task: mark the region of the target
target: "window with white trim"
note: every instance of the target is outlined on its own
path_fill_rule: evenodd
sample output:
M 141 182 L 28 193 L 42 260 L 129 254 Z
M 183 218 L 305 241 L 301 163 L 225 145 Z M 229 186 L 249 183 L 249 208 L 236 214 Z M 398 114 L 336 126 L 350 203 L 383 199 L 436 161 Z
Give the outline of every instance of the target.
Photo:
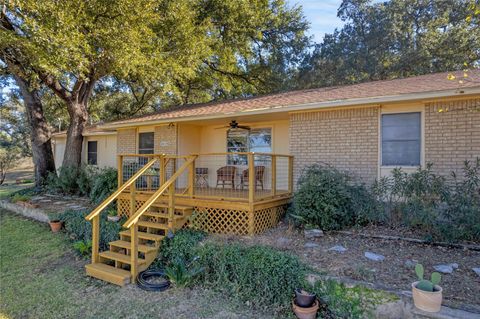
M 411 113 L 382 114 L 381 119 L 381 158 L 382 166 L 416 166 L 420 165 L 421 159 L 421 112 L 413 112 Z
M 255 152 L 270 153 L 272 150 L 271 141 L 272 143 L 271 128 L 258 128 L 249 130 L 241 129 L 229 129 L 227 132 L 227 153 L 250 152 Z M 228 165 L 247 165 L 247 156 L 235 154 L 228 155 Z

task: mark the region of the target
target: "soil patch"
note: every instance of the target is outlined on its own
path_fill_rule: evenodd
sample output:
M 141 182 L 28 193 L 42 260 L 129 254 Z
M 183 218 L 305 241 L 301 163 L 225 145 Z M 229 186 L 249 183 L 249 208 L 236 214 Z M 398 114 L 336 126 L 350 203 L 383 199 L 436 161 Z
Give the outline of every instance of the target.
M 211 240 L 229 241 L 239 241 L 250 244 L 271 246 L 297 255 L 305 262 L 317 270 L 327 275 L 371 283 L 375 287 L 396 291 L 411 291 L 411 283 L 416 280 L 414 269 L 415 262 L 422 263 L 425 267 L 427 275 L 433 271 L 433 265 L 457 263 L 459 267 L 450 274 L 442 274 L 442 284 L 444 291 L 444 305 L 473 310 L 480 312 L 480 277 L 471 268 L 480 267 L 480 252 L 476 251 L 435 246 L 395 240 L 389 240 L 366 238 L 357 234 L 349 235 L 334 233 L 327 233 L 322 237 L 314 239 L 306 239 L 303 233 L 281 223 L 277 227 L 257 236 L 239 236 L 215 235 Z M 365 257 L 365 252 L 371 252 L 385 257 L 384 261 L 372 261 Z M 347 249 L 344 253 L 328 250 L 335 246 L 341 246 Z M 381 229 L 382 235 L 399 235 L 391 231 Z M 371 226 L 367 231 L 376 233 Z

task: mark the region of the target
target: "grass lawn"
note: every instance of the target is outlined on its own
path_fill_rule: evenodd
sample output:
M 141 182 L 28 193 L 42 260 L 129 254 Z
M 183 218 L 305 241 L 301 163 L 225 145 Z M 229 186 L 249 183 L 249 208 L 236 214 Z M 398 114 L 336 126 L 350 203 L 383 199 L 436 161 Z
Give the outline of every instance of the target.
M 34 183 L 28 183 L 24 184 L 15 184 L 1 185 L 0 188 L 0 200 L 2 199 L 6 199 L 13 193 L 22 189 L 23 189 L 35 186 L 34 185 Z
M 19 217 L 0 209 L 0 319 L 13 318 L 274 318 L 263 314 L 255 313 L 243 305 L 226 301 L 225 297 L 201 288 L 187 289 L 171 289 L 164 292 L 145 292 L 133 285 L 121 288 L 86 276 L 83 267 L 87 261 L 77 258 L 64 234 L 54 234 L 49 231 L 48 226 Z

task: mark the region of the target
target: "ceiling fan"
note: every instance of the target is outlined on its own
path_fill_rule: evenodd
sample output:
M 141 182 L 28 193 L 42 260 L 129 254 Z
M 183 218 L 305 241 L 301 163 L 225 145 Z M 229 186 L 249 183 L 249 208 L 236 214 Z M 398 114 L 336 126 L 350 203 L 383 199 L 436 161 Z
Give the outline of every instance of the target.
M 216 128 L 217 129 L 221 129 L 225 128 L 232 129 L 239 129 L 250 130 L 250 128 L 249 126 L 239 125 L 237 121 L 236 120 L 232 120 L 229 124 L 230 125 Z

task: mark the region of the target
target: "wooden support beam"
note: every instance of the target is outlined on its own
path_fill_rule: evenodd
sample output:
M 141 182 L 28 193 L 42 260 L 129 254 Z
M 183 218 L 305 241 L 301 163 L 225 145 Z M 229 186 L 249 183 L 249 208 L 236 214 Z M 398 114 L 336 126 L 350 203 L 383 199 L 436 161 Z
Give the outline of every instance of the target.
M 248 159 L 249 187 L 249 203 L 252 205 L 254 201 L 255 197 L 256 182 L 255 178 L 256 178 L 255 174 L 254 155 L 253 153 L 248 153 Z
M 168 227 L 170 231 L 173 231 L 174 216 L 175 204 L 175 184 L 173 183 L 169 186 L 168 197 Z
M 276 155 L 272 155 L 271 158 L 271 190 L 272 196 L 276 196 L 276 167 L 277 159 Z
M 131 242 L 130 253 L 131 269 L 132 283 L 136 283 L 136 278 L 138 274 L 138 227 L 136 222 L 130 229 L 130 238 Z
M 122 186 L 123 182 L 123 155 L 118 155 L 117 160 L 117 166 L 118 178 L 117 182 L 118 184 L 117 188 L 118 187 Z
M 192 198 L 193 198 L 194 194 L 195 182 L 195 161 L 193 161 L 190 165 L 189 170 L 188 183 L 189 193 L 189 197 Z
M 99 261 L 99 247 L 100 227 L 100 215 L 97 215 L 93 217 L 92 222 L 92 263 L 98 263 Z

